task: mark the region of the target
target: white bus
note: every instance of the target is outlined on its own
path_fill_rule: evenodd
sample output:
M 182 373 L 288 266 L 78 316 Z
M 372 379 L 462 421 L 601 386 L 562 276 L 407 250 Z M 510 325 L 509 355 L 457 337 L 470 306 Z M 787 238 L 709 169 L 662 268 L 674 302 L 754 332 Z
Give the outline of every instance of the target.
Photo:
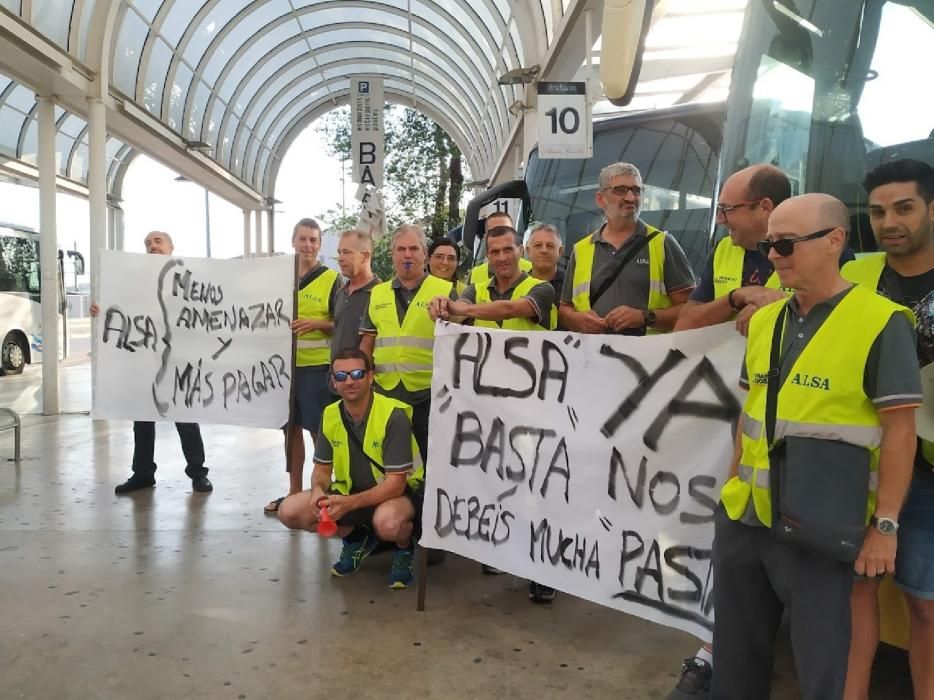
M 39 233 L 23 226 L 0 223 L 0 339 L 0 370 L 6 375 L 21 374 L 26 364 L 41 362 L 43 347 L 40 298 L 41 284 L 39 253 Z M 59 320 L 58 327 L 62 359 L 67 356 L 67 335 L 63 271 L 63 253 L 59 249 L 58 254 Z M 74 254 L 74 262 L 77 274 L 83 274 L 84 262 L 80 254 Z

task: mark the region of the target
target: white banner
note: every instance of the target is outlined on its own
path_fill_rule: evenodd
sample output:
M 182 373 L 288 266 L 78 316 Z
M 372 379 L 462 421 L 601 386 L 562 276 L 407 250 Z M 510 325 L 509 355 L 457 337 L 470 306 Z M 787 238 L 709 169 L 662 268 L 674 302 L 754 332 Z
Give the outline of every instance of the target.
M 369 185 L 378 189 L 383 187 L 383 169 L 384 147 L 383 116 L 384 93 L 382 78 L 352 77 L 350 98 L 351 114 L 352 180 L 362 185 Z
M 94 327 L 95 370 L 92 414 L 94 418 L 213 423 L 278 428 L 287 422 L 291 363 L 291 333 L 289 327 L 293 314 L 294 256 L 232 260 L 224 260 L 127 253 L 105 250 L 100 252 L 100 313 Z
M 551 332 L 517 333 L 439 324 L 436 329 L 428 467 L 421 545 L 450 551 L 601 604 L 710 639 L 713 613 L 711 558 L 714 511 L 732 452 L 731 426 L 742 407 L 737 384 L 745 343 L 731 326 L 640 338 Z

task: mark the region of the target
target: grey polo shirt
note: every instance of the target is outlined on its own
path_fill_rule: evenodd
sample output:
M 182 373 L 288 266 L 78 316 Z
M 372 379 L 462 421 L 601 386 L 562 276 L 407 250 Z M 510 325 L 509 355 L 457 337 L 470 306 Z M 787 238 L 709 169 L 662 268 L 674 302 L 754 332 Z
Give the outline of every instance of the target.
M 904 314 L 894 313 L 872 345 L 866 363 L 863 380 L 864 390 L 877 409 L 882 410 L 903 406 L 920 405 L 922 401 L 922 389 L 915 349 L 915 330 Z M 807 315 L 802 314 L 793 295 L 788 303 L 780 359 L 779 381 L 783 384 L 806 346 L 845 296 L 851 291 L 852 287 L 814 306 Z M 748 525 L 760 525 L 751 500 L 740 521 Z M 745 357 L 741 367 L 739 385 L 746 390 L 750 389 Z M 840 353 L 847 353 L 847 348 L 841 348 Z
M 393 290 L 399 290 L 398 294 L 394 293 L 398 318 L 401 325 L 408 307 L 417 294 L 428 275 L 426 274 L 411 290 L 403 286 L 398 278 L 394 277 L 391 283 Z M 393 389 L 387 390 L 380 386 L 377 381 L 375 388 L 383 394 L 414 406 L 430 398 L 430 389 L 412 392 L 408 391 L 401 382 Z M 360 324 L 359 333 L 377 335 L 377 330 L 369 314 L 368 304 Z M 453 300 L 457 300 L 457 293 L 453 285 L 449 297 Z
M 607 291 L 597 300 L 594 311 L 602 317 L 614 308 L 623 305 L 638 309 L 646 309 L 648 305 L 649 289 L 649 258 L 648 249 L 646 245 L 623 269 Z M 595 248 L 591 289 L 599 289 L 603 282 L 612 272 L 616 256 L 624 255 L 640 238 L 647 236 L 647 226 L 639 219 L 634 234 L 617 249 L 603 238 L 603 227 L 591 235 Z M 693 271 L 680 245 L 672 235 L 664 235 L 665 254 L 664 279 L 666 290 L 670 293 L 693 288 L 696 283 Z M 571 255 L 565 276 L 561 297 L 561 303 L 572 304 L 576 255 L 576 250 Z
M 358 348 L 360 344 L 359 330 L 363 317 L 367 313 L 371 291 L 374 286 L 379 283 L 379 279 L 374 277 L 364 285 L 352 292 L 348 292 L 349 280 L 339 287 L 335 295 L 333 312 L 335 325 L 331 340 L 331 361 L 338 351 L 347 348 Z
M 555 291 L 550 282 L 543 281 L 531 288 L 528 293 L 521 298 L 529 300 L 534 308 L 536 314 L 535 321 L 541 325 L 547 327 L 550 320 L 551 310 L 555 303 Z M 495 276 L 490 282 L 488 286 L 491 301 L 510 300 L 516 287 L 529 277 L 528 272 L 522 272 L 512 285 L 502 293 L 498 292 Z M 459 298 L 472 304 L 476 304 L 476 290 L 475 285 L 469 284 Z
M 396 407 L 391 413 L 388 420 L 383 444 L 382 465 L 387 473 L 406 473 L 412 468 L 413 460 L 411 423 L 403 410 Z M 352 493 L 358 493 L 374 487 L 376 483 L 369 460 L 357 446 L 353 440 L 348 440 Z M 315 445 L 314 461 L 323 464 L 333 464 L 333 447 L 321 427 Z M 350 428 L 363 444 L 373 399 L 362 421 L 356 422 L 348 416 Z M 344 408 L 341 401 L 339 409 L 343 412 Z

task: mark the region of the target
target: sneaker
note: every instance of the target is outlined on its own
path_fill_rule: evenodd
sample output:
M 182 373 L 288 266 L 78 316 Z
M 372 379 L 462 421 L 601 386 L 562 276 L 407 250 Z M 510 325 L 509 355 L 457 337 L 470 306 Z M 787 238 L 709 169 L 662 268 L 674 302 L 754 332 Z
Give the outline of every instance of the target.
M 353 536 L 357 533 L 351 533 L 351 537 L 343 539 L 343 545 L 339 560 L 331 567 L 331 574 L 338 577 L 349 576 L 357 571 L 365 558 L 372 554 L 380 540 L 367 530 L 361 535 Z
M 555 589 L 546 586 L 530 580 L 529 585 L 529 599 L 535 603 L 550 603 L 556 598 L 556 593 Z
M 683 660 L 681 671 L 681 677 L 673 691 L 667 696 L 667 700 L 683 700 L 689 698 L 693 698 L 697 700 L 706 700 L 709 693 L 713 670 L 708 662 L 694 657 Z
M 155 482 L 154 478 L 143 478 L 133 475 L 124 482 L 115 487 L 114 492 L 118 495 L 130 493 L 134 491 L 146 488 L 150 488 L 154 486 Z
M 413 571 L 413 547 L 411 546 L 404 548 L 396 547 L 393 557 L 389 578 L 389 586 L 393 589 L 403 589 L 408 587 L 412 582 L 414 578 Z
M 205 476 L 200 476 L 192 478 L 192 487 L 195 492 L 205 493 L 213 491 L 213 486 L 210 480 Z
M 481 564 L 481 573 L 484 575 L 500 575 L 504 573 L 504 572 L 494 567 L 485 564 Z

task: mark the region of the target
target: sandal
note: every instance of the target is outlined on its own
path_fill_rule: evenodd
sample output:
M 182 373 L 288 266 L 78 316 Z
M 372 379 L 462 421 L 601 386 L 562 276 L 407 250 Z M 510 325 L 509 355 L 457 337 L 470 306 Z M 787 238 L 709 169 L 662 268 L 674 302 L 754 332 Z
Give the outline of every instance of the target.
M 287 497 L 281 497 L 272 501 L 266 505 L 263 509 L 265 513 L 276 513 L 278 510 L 281 504 L 285 499 Z

